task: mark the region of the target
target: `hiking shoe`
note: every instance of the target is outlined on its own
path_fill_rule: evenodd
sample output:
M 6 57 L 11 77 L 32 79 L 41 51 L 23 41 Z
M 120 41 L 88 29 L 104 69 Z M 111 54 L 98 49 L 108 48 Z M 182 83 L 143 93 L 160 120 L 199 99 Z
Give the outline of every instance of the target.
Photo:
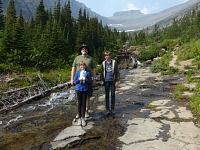
M 105 115 L 110 115 L 110 110 L 106 110 L 105 113 Z
M 115 114 L 115 113 L 114 109 L 111 109 L 111 114 Z
M 86 122 L 84 118 L 81 118 L 81 124 L 83 127 L 86 126 Z
M 75 118 L 78 119 L 79 119 L 79 115 L 77 114 Z
M 77 125 L 82 125 L 82 122 L 80 117 L 77 121 Z

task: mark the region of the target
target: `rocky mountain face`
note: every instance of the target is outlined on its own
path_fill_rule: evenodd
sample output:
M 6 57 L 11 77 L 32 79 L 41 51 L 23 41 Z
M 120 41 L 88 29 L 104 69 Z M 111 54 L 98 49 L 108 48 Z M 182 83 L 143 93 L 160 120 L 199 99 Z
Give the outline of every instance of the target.
M 87 8 L 84 4 L 79 2 L 75 0 L 70 0 L 72 15 L 75 18 L 77 18 L 80 9 L 86 9 L 87 13 L 89 17 L 98 17 L 99 21 L 100 19 L 104 25 L 108 25 L 109 27 L 118 29 L 119 30 L 132 31 L 139 30 L 144 28 L 153 26 L 158 23 L 159 27 L 163 27 L 167 26 L 171 24 L 174 18 L 182 18 L 185 14 L 189 13 L 194 9 L 195 9 L 197 5 L 200 7 L 200 0 L 191 0 L 185 3 L 179 5 L 154 14 L 144 14 L 142 13 L 138 10 L 125 11 L 121 12 L 117 12 L 111 17 L 105 17 L 98 14 L 94 12 L 89 8 Z M 36 12 L 36 9 L 39 4 L 41 0 L 14 0 L 17 12 L 17 14 L 19 14 L 21 8 L 25 19 L 30 19 L 30 18 L 35 16 Z M 53 11 L 54 5 L 59 1 L 57 0 L 43 0 L 46 9 L 50 9 L 50 7 Z M 2 0 L 4 14 L 6 13 L 6 9 L 8 6 L 9 0 Z M 62 6 L 66 3 L 68 3 L 68 0 L 60 0 L 60 2 Z
M 30 18 L 35 16 L 36 14 L 36 9 L 39 4 L 41 0 L 14 0 L 15 4 L 16 11 L 18 16 L 20 11 L 22 8 L 23 15 L 25 19 L 30 19 Z M 83 10 L 85 8 L 90 17 L 93 17 L 98 16 L 100 19 L 105 18 L 92 11 L 90 10 L 92 9 L 87 8 L 84 4 L 79 2 L 75 0 L 69 0 L 71 5 L 72 15 L 75 18 L 79 17 L 78 16 L 79 10 L 81 9 Z M 56 3 L 57 5 L 58 1 L 59 0 L 43 0 L 44 5 L 46 9 L 50 9 L 51 8 L 53 10 Z M 6 14 L 6 12 L 9 2 L 9 0 L 2 0 L 2 6 L 4 14 Z M 68 1 L 68 0 L 60 0 L 61 6 L 64 6 L 65 2 L 67 5 Z
M 155 24 L 159 25 L 160 28 L 168 26 L 172 23 L 174 19 L 179 19 L 186 15 L 187 14 L 192 12 L 197 6 L 200 8 L 200 0 L 191 0 L 187 2 L 170 8 L 165 10 L 158 13 L 152 14 L 144 14 L 142 13 L 138 10 L 123 12 L 119 12 L 115 13 L 112 17 L 109 18 L 109 22 L 107 22 L 108 26 L 113 27 L 114 27 L 120 30 L 124 30 L 128 31 L 144 29 L 144 28 L 154 26 Z

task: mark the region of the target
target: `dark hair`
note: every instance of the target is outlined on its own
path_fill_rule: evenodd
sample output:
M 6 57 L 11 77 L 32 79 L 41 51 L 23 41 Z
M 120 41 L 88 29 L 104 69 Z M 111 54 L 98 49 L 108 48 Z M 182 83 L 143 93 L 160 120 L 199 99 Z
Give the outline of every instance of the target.
M 80 51 L 84 48 L 86 48 L 88 51 L 89 54 L 89 47 L 87 45 L 83 44 L 84 45 L 80 46 L 79 51 Z

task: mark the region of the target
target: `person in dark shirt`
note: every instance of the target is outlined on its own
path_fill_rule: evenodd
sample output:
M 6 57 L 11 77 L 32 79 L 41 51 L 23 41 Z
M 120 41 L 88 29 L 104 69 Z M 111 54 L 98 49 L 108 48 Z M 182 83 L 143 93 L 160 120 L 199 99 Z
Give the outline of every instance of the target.
M 115 103 L 115 91 L 117 86 L 118 86 L 120 78 L 120 75 L 118 65 L 116 60 L 112 59 L 111 58 L 111 53 L 108 51 L 107 51 L 103 54 L 105 54 L 105 59 L 102 63 L 101 68 L 100 80 L 102 81 L 105 88 L 105 102 L 106 110 L 107 114 L 112 114 L 114 113 Z M 111 90 L 111 109 L 110 107 L 109 94 Z

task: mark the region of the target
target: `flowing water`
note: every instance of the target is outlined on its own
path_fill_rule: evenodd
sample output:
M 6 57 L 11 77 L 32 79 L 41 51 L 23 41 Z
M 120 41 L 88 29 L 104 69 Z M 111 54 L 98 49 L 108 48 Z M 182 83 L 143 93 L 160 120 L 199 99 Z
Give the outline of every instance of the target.
M 122 82 L 121 83 L 121 87 L 126 87 L 128 82 L 137 83 L 128 89 L 123 91 L 118 90 L 116 97 L 116 112 L 114 116 L 107 117 L 103 115 L 102 111 L 97 109 L 99 105 L 104 105 L 104 101 L 99 101 L 99 97 L 103 94 L 104 91 L 102 87 L 97 87 L 94 92 L 94 98 L 90 103 L 92 111 L 93 109 L 92 120 L 95 124 L 93 128 L 88 131 L 87 135 L 83 135 L 83 140 L 68 145 L 68 146 L 75 149 L 115 149 L 120 147 L 120 143 L 116 138 L 124 134 L 125 128 L 125 122 L 128 120 L 129 116 L 133 116 L 137 117 L 141 115 L 145 115 L 145 113 L 138 112 L 140 108 L 145 107 L 154 99 L 160 99 L 168 97 L 172 97 L 173 86 L 182 81 L 182 77 L 178 76 L 167 76 L 160 81 L 155 79 L 151 74 L 145 72 L 145 69 L 134 69 L 134 71 L 124 70 L 121 71 Z M 50 96 L 34 101 L 10 111 L 0 114 L 0 149 L 18 150 L 29 150 L 27 149 L 36 150 L 46 150 L 51 149 L 51 142 L 60 131 L 69 126 L 71 126 L 72 121 L 77 111 L 77 104 L 74 87 L 53 93 Z M 140 81 L 132 75 L 140 77 Z M 124 79 L 128 74 L 128 78 Z M 145 75 L 150 77 L 148 79 Z

